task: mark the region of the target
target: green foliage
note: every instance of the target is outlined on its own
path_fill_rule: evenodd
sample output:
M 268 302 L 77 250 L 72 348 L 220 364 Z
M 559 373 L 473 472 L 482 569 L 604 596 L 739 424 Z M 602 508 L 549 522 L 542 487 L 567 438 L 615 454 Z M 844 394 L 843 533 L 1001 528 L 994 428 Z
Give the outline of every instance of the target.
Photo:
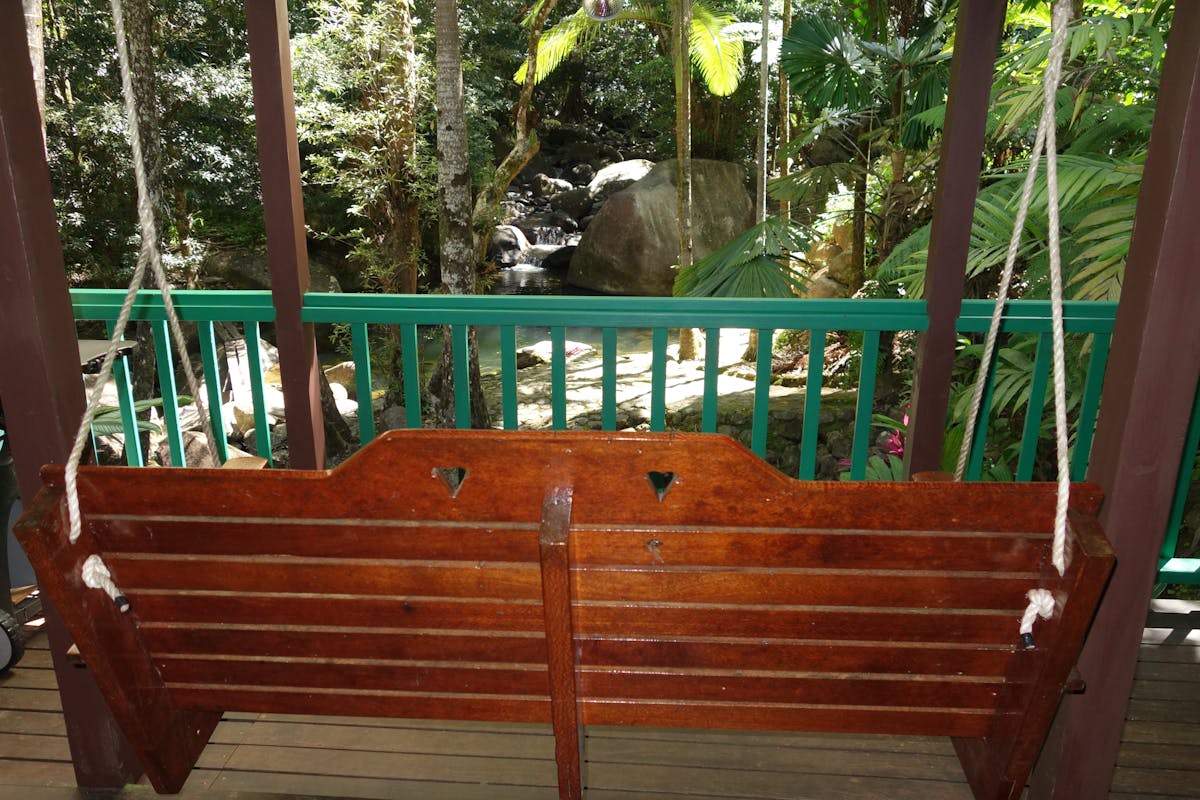
M 120 434 L 124 433 L 119 406 L 102 405 L 98 406 L 92 422 L 93 433 L 98 436 Z M 152 408 L 162 408 L 165 399 L 159 397 L 134 402 L 133 409 L 135 416 L 139 416 Z M 137 419 L 136 424 L 137 430 L 141 432 L 162 433 L 162 426 L 152 423 L 147 420 Z M 192 402 L 192 398 L 185 396 L 181 396 L 177 399 L 180 405 L 185 405 Z
M 239 4 L 226 0 L 164 0 L 157 9 L 162 19 L 170 19 L 169 35 L 161 35 L 154 50 L 160 120 L 168 267 L 193 269 L 181 256 L 194 232 L 220 239 L 227 224 L 237 226 L 240 237 L 252 235 L 256 224 L 261 239 L 261 220 L 248 67 Z M 95 285 L 124 285 L 136 258 L 138 242 L 131 157 L 126 135 L 113 29 L 108 5 L 65 0 L 46 7 L 45 46 L 47 98 L 46 120 L 48 152 L 65 257 L 74 282 Z
M 919 169 L 922 159 L 908 153 L 928 146 L 937 126 L 923 115 L 945 102 L 948 80 L 947 30 L 941 16 L 945 9 L 912 19 L 913 27 L 901 36 L 886 25 L 868 24 L 875 16 L 810 10 L 799 15 L 783 39 L 781 66 L 809 119 L 794 127 L 795 138 L 782 149 L 797 156 L 805 166 L 771 183 L 770 193 L 779 200 L 802 204 L 819 214 L 840 193 L 855 192 L 848 215 L 865 242 L 869 226 L 876 232 L 875 248 L 886 252 L 920 221 L 929 172 Z
M 1064 153 L 1058 157 L 1061 217 L 1063 224 L 1062 250 L 1067 282 L 1075 299 L 1116 300 L 1132 227 L 1132 209 L 1141 176 L 1141 164 Z M 986 177 L 993 182 L 980 191 L 977 199 L 967 263 L 969 279 L 995 271 L 1004 262 L 1015 221 L 1016 211 L 1028 161 L 1013 161 L 1003 170 L 989 172 Z M 1022 297 L 1046 296 L 1048 284 L 1048 197 L 1044 164 L 1035 187 L 1017 258 L 1024 267 L 1018 286 Z M 927 225 L 913 233 L 878 266 L 878 278 L 898 282 L 907 296 L 920 297 L 924 289 L 924 267 L 927 256 L 930 230 Z
M 804 230 L 780 218 L 771 218 L 754 226 L 719 249 L 677 273 L 673 291 L 674 296 L 713 297 L 791 297 L 803 289 L 805 283 L 801 275 L 790 265 L 793 254 L 807 248 L 809 241 Z
M 646 29 L 654 31 L 662 43 L 669 42 L 671 23 L 669 3 L 647 0 L 629 4 L 624 12 L 612 22 L 602 23 L 591 18 L 580 8 L 562 19 L 546 31 L 539 43 L 535 81 L 540 83 L 574 53 L 588 48 L 608 25 L 619 27 L 639 23 Z M 710 92 L 718 96 L 727 96 L 736 90 L 740 82 L 743 58 L 743 43 L 741 38 L 727 30 L 735 19 L 701 2 L 692 5 L 692 24 L 689 36 L 689 49 L 692 62 Z M 514 82 L 523 83 L 529 65 L 526 61 L 514 73 Z M 669 58 L 669 51 L 661 54 Z
M 875 103 L 879 78 L 879 67 L 868 50 L 836 20 L 820 15 L 798 17 L 783 40 L 781 64 L 788 76 L 793 90 L 808 109 L 858 109 Z
M 872 454 L 868 458 L 865 467 L 865 481 L 902 481 L 906 480 L 904 464 L 903 459 L 891 454 L 885 455 Z M 851 480 L 849 471 L 844 471 L 839 474 L 839 480 L 846 481 Z

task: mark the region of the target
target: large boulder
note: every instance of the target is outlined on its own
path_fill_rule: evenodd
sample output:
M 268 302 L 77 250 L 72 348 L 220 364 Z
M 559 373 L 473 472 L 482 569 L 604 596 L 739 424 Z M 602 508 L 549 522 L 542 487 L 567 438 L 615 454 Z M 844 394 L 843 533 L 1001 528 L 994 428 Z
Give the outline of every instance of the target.
M 576 220 L 580 220 L 591 211 L 593 201 L 590 190 L 586 186 L 582 186 L 557 193 L 549 199 L 551 209 L 565 214 Z
M 213 248 L 204 253 L 199 267 L 203 279 L 219 282 L 222 288 L 257 290 L 270 289 L 271 281 L 267 254 L 264 248 Z M 336 273 L 344 265 L 317 252 L 310 252 L 308 260 L 310 279 L 310 292 L 342 292 L 341 285 Z
M 572 189 L 575 186 L 569 181 L 564 179 L 551 177 L 543 173 L 538 173 L 534 178 L 532 185 L 533 193 L 535 197 L 546 198 L 552 197 L 559 193 Z
M 610 197 L 586 229 L 571 261 L 568 281 L 576 286 L 612 294 L 635 295 L 670 295 L 678 257 L 679 230 L 677 208 L 676 162 L 672 160 L 657 164 L 645 177 Z M 693 237 L 695 258 L 703 258 L 752 225 L 752 201 L 744 185 L 742 167 L 731 163 L 696 159 L 693 163 Z
M 598 205 L 603 203 L 612 195 L 626 188 L 647 175 L 654 167 L 653 162 L 643 159 L 636 159 L 616 163 L 604 167 L 597 171 L 594 176 L 588 184 L 588 190 L 594 204 Z
M 509 267 L 521 262 L 525 253 L 530 247 L 530 243 L 524 233 L 518 228 L 512 225 L 505 224 L 496 226 L 489 241 L 488 250 L 488 258 L 499 267 Z

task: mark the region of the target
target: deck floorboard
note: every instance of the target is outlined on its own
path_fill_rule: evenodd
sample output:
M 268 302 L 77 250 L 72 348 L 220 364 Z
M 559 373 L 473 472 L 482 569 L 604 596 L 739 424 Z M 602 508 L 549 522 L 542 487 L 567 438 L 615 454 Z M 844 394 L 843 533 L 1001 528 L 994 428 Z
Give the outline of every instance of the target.
M 278 800 L 282 798 L 421 798 L 425 800 L 555 800 L 553 746 L 548 726 L 232 713 L 225 717 L 180 796 L 181 800 Z M 588 800 L 711 798 L 715 800 L 969 800 L 971 796 L 949 741 L 922 737 L 845 736 L 596 727 L 586 731 L 584 776 Z M 1149 616 L 1111 796 L 1112 800 L 1200 798 L 1200 603 L 1156 600 Z M 45 637 L 31 631 L 27 655 L 13 672 L 0 680 L 0 800 L 67 800 L 78 796 Z M 151 798 L 149 786 L 128 789 L 128 797 Z

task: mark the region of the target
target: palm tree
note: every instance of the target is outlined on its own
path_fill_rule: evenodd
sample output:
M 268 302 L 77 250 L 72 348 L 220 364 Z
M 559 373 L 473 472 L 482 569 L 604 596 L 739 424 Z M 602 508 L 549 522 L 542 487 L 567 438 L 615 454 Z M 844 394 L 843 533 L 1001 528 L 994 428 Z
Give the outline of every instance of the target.
M 853 22 L 810 13 L 797 19 L 784 38 L 780 64 L 790 80 L 792 91 L 815 121 L 792 147 L 807 146 L 810 167 L 776 182 L 773 191 L 782 200 L 820 204 L 840 183 L 853 186 L 853 261 L 861 281 L 864 272 L 867 205 L 867 178 L 877 161 L 890 167 L 890 184 L 885 193 L 877 252 L 884 255 L 905 236 L 913 223 L 908 213 L 916 198 L 908 185 L 908 151 L 926 147 L 934 129 L 919 115 L 944 102 L 949 81 L 946 25 L 940 17 L 909 17 L 910 30 L 891 35 L 885 25 L 875 29 L 885 34 L 880 42 L 865 37 Z
M 457 4 L 456 0 L 435 0 L 437 131 L 438 177 L 442 283 L 447 292 L 453 294 L 475 294 L 474 246 L 471 225 L 472 208 L 470 171 Z M 446 328 L 442 357 L 429 383 L 433 415 L 439 427 L 454 427 L 457 419 L 455 411 L 453 353 L 450 329 Z M 490 423 L 480 384 L 477 341 L 473 329 L 468 339 L 471 427 L 489 427 Z

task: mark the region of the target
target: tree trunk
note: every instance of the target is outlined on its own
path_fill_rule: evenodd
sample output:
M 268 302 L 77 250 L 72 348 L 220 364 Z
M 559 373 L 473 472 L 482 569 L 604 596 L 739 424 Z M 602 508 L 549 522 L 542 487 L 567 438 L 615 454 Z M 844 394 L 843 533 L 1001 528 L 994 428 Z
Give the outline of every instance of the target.
M 538 8 L 531 22 L 527 50 L 527 68 L 521 92 L 514 110 L 514 139 L 512 147 L 495 171 L 493 178 L 480 191 L 476 198 L 472 219 L 472 227 L 476 234 L 475 261 L 480 264 L 484 261 L 499 207 L 509 185 L 540 148 L 540 142 L 535 130 L 531 112 L 531 101 L 536 77 L 538 48 L 546 20 L 558 0 L 545 0 Z
M 853 273 L 852 284 L 849 288 L 852 294 L 862 288 L 865 278 L 866 205 L 867 179 L 866 166 L 855 178 L 852 219 L 853 223 L 852 256 Z
M 44 45 L 44 33 L 42 0 L 23 0 L 23 5 L 26 27 L 27 38 L 39 111 L 42 119 L 43 136 L 44 138 L 46 101 Z
M 770 4 L 765 2 L 762 9 L 761 28 L 761 57 L 760 61 L 758 110 L 759 124 L 757 137 L 756 206 L 755 211 L 756 223 L 764 223 L 767 218 L 767 196 L 766 187 L 768 179 L 769 159 L 769 114 L 770 116 L 768 45 L 770 13 Z M 757 330 L 751 330 L 748 336 L 746 349 L 742 357 L 743 361 L 751 362 L 756 361 L 759 339 Z M 764 229 L 763 233 L 764 239 L 766 234 Z
M 693 261 L 691 141 L 691 75 L 688 39 L 691 27 L 691 0 L 675 0 L 673 7 L 674 12 L 673 29 L 673 49 L 676 115 L 677 185 L 679 233 L 679 254 L 678 267 L 680 271 L 690 267 Z M 697 357 L 696 334 L 691 328 L 682 328 L 679 334 L 679 361 L 693 360 Z
M 139 129 L 139 141 L 144 167 L 145 187 L 154 216 L 159 238 L 153 245 L 161 250 L 164 224 L 162 153 L 157 96 L 157 79 L 153 46 L 154 16 L 149 0 L 122 0 L 126 44 L 129 56 L 133 101 Z M 156 395 L 157 380 L 155 350 L 151 325 L 145 321 L 135 324 L 135 335 L 138 345 L 130 358 L 131 381 L 135 398 L 146 399 Z M 144 432 L 139 437 L 141 450 L 144 454 L 149 448 L 149 432 Z
M 759 102 L 758 115 L 759 119 L 756 185 L 756 222 L 761 224 L 767 219 L 767 193 L 766 188 L 769 175 L 769 121 L 770 115 L 768 46 L 769 42 L 770 2 L 764 2 L 762 7 L 761 26 L 761 53 L 759 75 Z
M 781 62 L 778 69 L 778 107 L 776 160 L 780 177 L 789 176 L 791 168 L 791 158 L 783 154 L 784 146 L 791 140 L 790 115 L 790 84 Z M 792 25 L 792 0 L 784 0 L 782 19 L 782 29 L 785 35 Z M 791 215 L 790 201 L 779 201 L 779 215 L 786 221 L 790 221 Z
M 389 139 L 385 144 L 388 154 L 386 168 L 391 179 L 382 212 L 383 243 L 388 265 L 385 269 L 384 290 L 391 293 L 416 293 L 420 245 L 419 200 L 414 188 L 420 180 L 416 167 L 417 153 L 418 73 L 413 26 L 413 0 L 390 0 L 382 11 L 385 34 L 380 55 L 388 66 L 379 93 L 389 112 L 385 128 Z
M 463 90 L 457 0 L 435 0 L 438 189 L 440 205 L 441 265 L 443 288 L 450 294 L 473 294 L 475 290 L 474 251 L 470 223 L 472 214 L 468 143 Z M 453 427 L 455 423 L 454 375 L 450 333 L 447 329 L 441 358 L 430 383 L 432 412 L 436 424 L 442 427 Z M 490 427 L 490 421 L 480 387 L 477 345 L 473 330 L 469 339 L 469 365 L 472 427 Z

